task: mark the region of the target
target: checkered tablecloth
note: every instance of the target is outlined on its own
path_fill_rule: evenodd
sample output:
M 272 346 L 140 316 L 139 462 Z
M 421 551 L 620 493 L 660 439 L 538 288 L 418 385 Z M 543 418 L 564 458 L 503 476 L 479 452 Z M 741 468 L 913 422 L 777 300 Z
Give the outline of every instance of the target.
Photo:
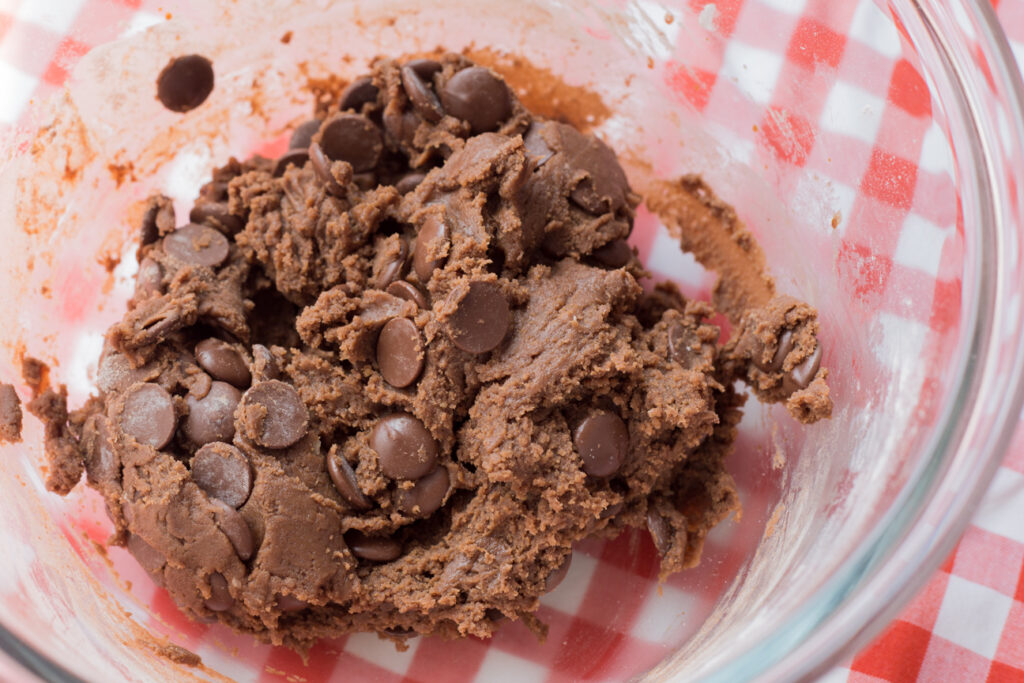
M 842 100 L 840 110 L 871 118 L 868 126 L 857 120 L 858 137 L 850 144 L 849 175 L 858 180 L 860 192 L 838 186 L 847 218 L 865 210 L 889 211 L 900 220 L 906 218 L 916 187 L 943 188 L 928 141 L 931 130 L 928 90 L 912 64 L 900 57 L 898 38 L 871 3 L 837 3 L 849 9 L 822 11 L 808 0 L 690 0 L 695 9 L 714 5 L 702 15 L 731 40 L 721 62 L 692 70 L 665 70 L 670 83 L 699 109 L 736 105 L 730 91 L 737 78 L 745 81 L 753 154 L 771 154 L 797 167 L 814 166 L 822 137 L 846 135 L 841 118 L 814 132 L 809 117 L 832 106 L 830 98 Z M 1024 681 L 1024 429 L 1022 425 L 988 493 L 957 548 L 898 619 L 866 649 L 825 676 L 827 681 Z M 0 0 L 0 140 L 16 124 L 30 102 L 55 92 L 77 58 L 98 42 L 111 24 L 140 27 L 164 20 L 168 10 L 157 0 Z M 307 667 L 288 651 L 264 649 L 263 680 L 283 680 L 289 675 L 315 681 L 340 672 L 339 657 L 359 650 L 366 658 L 348 656 L 343 667 L 347 677 L 367 676 L 383 680 L 428 680 L 439 664 L 454 657 L 465 663 L 464 680 L 497 680 L 513 669 L 520 680 L 531 679 L 524 661 L 534 659 L 536 680 L 573 680 L 595 674 L 615 678 L 615 671 L 561 661 L 555 649 L 545 661 L 528 654 L 533 641 L 512 633 L 495 648 L 476 641 L 443 643 L 425 640 L 397 659 L 379 648 L 391 648 L 369 636 L 314 648 Z M 934 288 L 933 305 L 923 313 L 900 310 L 899 314 L 924 316 L 923 324 L 942 325 L 947 300 L 960 294 L 942 289 L 942 248 L 902 253 L 895 243 L 888 258 L 864 258 L 854 247 L 843 255 L 846 267 L 863 270 L 866 278 L 921 277 Z M 645 540 L 628 535 L 612 544 L 584 548 L 572 571 L 627 587 L 652 574 L 654 558 Z M 553 636 L 582 648 L 607 638 L 587 615 L 601 607 L 584 588 L 545 603 Z M 779 82 L 803 78 L 822 64 L 838 70 L 842 78 L 829 92 L 808 92 L 798 105 L 788 102 Z M 1024 0 L 1001 0 L 996 7 L 1020 61 L 1024 62 Z M 207 627 L 178 618 L 163 592 L 153 595 L 153 608 L 191 643 L 202 637 Z M 918 242 L 941 243 L 951 216 L 932 216 L 904 226 Z M 652 664 L 666 653 L 647 645 L 636 627 L 629 645 Z M 791 36 L 785 55 L 771 52 L 760 36 L 781 30 Z M 918 125 L 917 136 L 895 136 L 890 132 Z M 227 642 L 246 656 L 248 643 L 238 638 Z M 384 668 L 371 664 L 377 651 L 391 662 Z M 642 255 L 660 251 L 657 244 L 638 244 Z M 644 606 L 640 604 L 628 618 L 642 623 Z M 615 564 L 626 549 L 632 560 L 628 567 Z M 874 183 L 874 177 L 901 178 L 902 182 Z M 852 74 L 874 73 L 871 81 Z

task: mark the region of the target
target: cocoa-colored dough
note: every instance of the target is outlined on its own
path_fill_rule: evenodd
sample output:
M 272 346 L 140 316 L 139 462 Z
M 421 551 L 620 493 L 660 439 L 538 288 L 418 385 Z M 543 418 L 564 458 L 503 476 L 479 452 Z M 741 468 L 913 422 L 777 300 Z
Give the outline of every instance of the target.
M 0 383 L 0 443 L 16 443 L 21 441 L 21 433 L 23 417 L 20 400 L 14 387 L 10 384 Z
M 720 200 L 701 177 L 690 175 L 674 181 L 656 181 L 645 197 L 646 205 L 661 218 L 680 242 L 681 249 L 692 253 L 701 264 L 720 274 L 711 296 L 715 309 L 725 314 L 738 329 L 722 351 L 726 368 L 749 385 L 761 400 L 768 402 L 784 402 L 791 415 L 805 424 L 831 417 L 832 404 L 827 383 L 828 370 L 820 367 L 821 349 L 817 339 L 819 328 L 816 311 L 810 306 L 785 295 L 777 295 L 774 282 L 767 270 L 763 251 L 729 205 Z M 800 385 L 792 383 L 793 371 L 801 367 L 808 381 Z M 780 338 L 788 330 L 792 343 L 780 354 Z
M 310 157 L 290 166 L 259 158 L 221 166 L 202 190 L 185 233 L 166 198 L 152 198 L 140 234 L 138 287 L 123 319 L 110 329 L 99 365 L 97 397 L 68 417 L 65 391 L 40 387 L 29 409 L 45 421 L 50 489 L 66 494 L 83 471 L 105 499 L 115 536 L 188 615 L 299 648 L 350 631 L 375 631 L 398 641 L 410 633 L 488 637 L 507 616 L 546 632 L 534 615 L 540 597 L 563 576 L 574 543 L 589 536 L 614 536 L 626 527 L 647 527 L 658 547 L 662 576 L 697 564 L 707 532 L 740 506 L 726 465 L 744 400 L 733 385 L 741 378 L 765 401 L 784 401 L 796 417 L 811 423 L 831 410 L 812 307 L 775 293 L 759 249 L 728 208 L 696 177 L 665 185 L 650 201 L 705 264 L 724 272 L 714 302 L 734 321 L 735 334 L 721 345 L 711 306 L 664 284 L 645 295 L 643 266 L 625 245 L 638 201 L 610 147 L 566 124 L 535 119 L 509 90 L 504 104 L 502 84 L 480 74 L 447 84 L 471 62 L 451 54 L 436 63 L 379 61 L 356 95 L 343 95 L 371 125 L 351 119 L 308 136 Z M 487 87 L 487 108 L 466 106 L 467 82 Z M 435 96 L 472 114 L 473 126 L 438 109 Z M 379 345 L 380 330 L 397 317 L 410 321 Z M 380 353 L 388 353 L 388 375 L 404 386 L 391 386 L 381 372 Z M 318 115 L 334 122 L 338 109 L 319 103 Z M 361 167 L 378 158 L 372 170 L 355 173 L 345 154 Z

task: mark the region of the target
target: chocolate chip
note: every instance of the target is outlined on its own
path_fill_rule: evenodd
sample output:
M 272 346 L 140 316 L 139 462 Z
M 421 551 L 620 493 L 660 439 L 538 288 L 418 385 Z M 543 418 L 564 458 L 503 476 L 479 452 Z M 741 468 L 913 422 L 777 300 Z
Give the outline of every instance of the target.
M 509 91 L 505 83 L 486 68 L 477 66 L 464 69 L 455 74 L 444 86 L 441 92 L 441 102 L 446 112 L 469 123 L 474 134 L 496 130 L 512 114 L 512 105 Z
M 234 599 L 231 595 L 227 581 L 223 575 L 218 572 L 212 572 L 209 577 L 209 581 L 211 592 L 211 597 L 205 600 L 205 606 L 210 610 L 216 612 L 223 612 L 231 609 L 234 605 Z
M 369 173 L 360 173 L 353 175 L 352 180 L 361 191 L 369 191 L 377 186 L 376 174 L 367 172 Z
M 371 170 L 377 165 L 383 149 L 383 145 L 380 133 L 376 126 L 367 118 L 357 114 L 344 113 L 333 116 L 324 123 L 319 133 L 319 144 L 327 158 L 333 161 L 347 161 L 357 173 Z
M 378 454 L 380 468 L 383 474 L 392 479 L 418 479 L 429 473 L 437 463 L 438 445 L 421 421 L 415 417 L 406 413 L 394 413 L 380 419 L 373 429 L 370 436 L 370 445 Z
M 193 207 L 188 217 L 192 223 L 209 225 L 228 235 L 232 235 L 238 232 L 244 227 L 242 219 L 230 212 L 227 201 L 199 201 Z
M 794 335 L 792 329 L 785 329 L 778 337 L 776 351 L 769 365 L 764 369 L 769 372 L 778 372 L 782 370 L 785 360 L 788 355 L 794 348 Z
M 700 351 L 699 342 L 691 331 L 687 330 L 684 326 L 678 323 L 674 323 L 669 328 L 667 336 L 669 356 L 673 361 L 688 369 L 692 369 L 699 362 L 699 358 L 696 354 Z
M 306 150 L 310 145 L 313 137 L 319 130 L 322 122 L 318 119 L 311 119 L 301 124 L 295 128 L 289 142 L 289 149 L 294 150 Z
M 175 332 L 188 325 L 189 321 L 186 314 L 173 298 L 166 297 L 147 299 L 144 306 L 140 306 L 133 325 L 134 329 L 134 337 L 125 341 L 125 346 L 132 345 L 128 348 L 136 349 L 142 346 L 154 345 L 162 341 Z
M 205 445 L 198 450 L 191 460 L 191 475 L 194 482 L 210 497 L 221 501 L 234 508 L 240 508 L 249 497 L 253 483 L 253 474 L 248 458 L 237 448 L 227 443 L 213 442 Z
M 163 290 L 163 270 L 159 263 L 152 259 L 147 257 L 141 261 L 136 278 L 134 298 L 137 302 L 155 295 L 161 294 Z
M 396 190 L 401 194 L 406 194 L 414 190 L 422 182 L 426 175 L 422 173 L 410 173 L 401 178 L 395 185 Z
M 431 123 L 437 123 L 444 117 L 444 111 L 438 98 L 431 87 L 417 71 L 407 65 L 401 68 L 401 77 L 403 88 L 408 96 L 416 112 L 427 121 Z
M 172 59 L 159 74 L 157 81 L 157 94 L 160 101 L 167 109 L 179 113 L 187 112 L 201 105 L 212 92 L 214 85 L 214 73 L 211 60 L 199 55 L 188 55 Z
M 405 66 L 414 71 L 419 77 L 425 81 L 430 82 L 435 74 L 442 70 L 442 66 L 438 61 L 427 58 L 419 58 L 408 62 Z
M 97 385 L 101 392 L 105 394 L 121 391 L 132 384 L 149 379 L 147 368 L 134 368 L 125 355 L 106 345 L 101 354 L 97 370 Z
M 349 110 L 353 110 L 358 113 L 362 110 L 363 106 L 368 103 L 376 102 L 379 90 L 374 84 L 371 77 L 367 76 L 355 80 L 351 83 L 343 90 L 339 99 L 339 110 L 344 111 Z
M 536 146 L 538 137 L 546 145 L 550 139 L 559 153 L 549 160 L 564 165 L 564 172 L 577 181 L 570 189 L 570 198 L 581 208 L 594 215 L 617 211 L 627 205 L 629 197 L 628 180 L 613 150 L 601 140 L 591 135 L 585 135 L 570 125 L 552 121 L 534 122 L 534 126 L 527 134 L 527 138 L 533 138 Z
M 473 281 L 462 298 L 455 303 L 455 309 L 449 320 L 452 339 L 455 346 L 470 353 L 483 353 L 494 349 L 503 341 L 511 325 L 511 314 L 507 300 L 501 289 L 494 281 Z M 452 296 L 458 296 L 457 290 Z
M 575 155 L 574 160 L 580 170 L 588 173 L 573 188 L 569 194 L 572 201 L 591 214 L 600 215 L 610 211 L 616 211 L 625 204 L 628 182 L 615 154 L 607 145 L 597 138 L 583 136 L 574 130 L 575 149 L 570 148 L 566 153 Z
M 122 412 L 119 419 L 121 429 L 140 443 L 158 449 L 162 448 L 168 444 L 173 436 L 177 422 L 172 397 L 163 387 L 152 383 L 138 383 L 131 387 L 126 393 Z
M 545 164 L 554 156 L 554 152 L 549 146 L 542 136 L 543 125 L 533 122 L 530 126 L 523 138 L 524 144 L 527 155 L 535 164 L 535 168 L 539 168 Z
M 348 462 L 338 452 L 333 446 L 326 456 L 326 466 L 329 474 L 337 490 L 344 500 L 357 510 L 368 510 L 373 505 L 360 489 L 354 472 Z
M 251 558 L 255 550 L 255 544 L 252 532 L 243 516 L 232 507 L 218 500 L 211 501 L 215 509 L 215 521 L 222 532 L 228 539 L 241 560 L 246 561 Z
M 416 481 L 410 489 L 399 489 L 397 503 L 399 510 L 406 514 L 421 517 L 426 517 L 432 514 L 440 508 L 450 488 L 450 477 L 448 471 L 445 467 L 439 466 L 430 473 Z
M 154 204 L 147 212 L 144 216 L 141 225 L 139 233 L 139 246 L 145 246 L 154 242 L 159 238 L 159 235 L 155 221 L 155 216 L 157 208 Z
M 399 238 L 399 243 L 398 253 L 390 260 L 382 266 L 375 280 L 375 287 L 379 289 L 385 289 L 393 282 L 401 278 L 407 264 L 408 258 L 408 244 L 404 239 Z
M 132 533 L 128 537 L 126 545 L 127 550 L 132 554 L 145 571 L 151 574 L 157 573 L 163 568 L 166 563 L 166 559 L 163 554 L 156 550 L 147 542 L 136 534 Z
M 416 381 L 423 369 L 425 358 L 422 337 L 415 323 L 407 318 L 393 318 L 384 325 L 379 335 L 376 348 L 376 359 L 381 374 L 388 383 L 397 388 L 407 387 Z
M 653 508 L 649 508 L 647 515 L 647 526 L 655 546 L 661 556 L 666 555 L 671 546 L 671 534 L 669 526 L 662 516 Z
M 241 165 L 236 166 L 229 163 L 230 165 L 213 170 L 215 177 L 201 187 L 197 201 L 223 202 L 227 202 L 229 198 L 229 188 L 231 180 L 239 175 L 243 172 Z
M 267 347 L 261 344 L 254 344 L 252 348 L 253 364 L 252 370 L 254 377 L 257 381 L 264 381 L 279 378 L 279 371 L 276 361 Z
M 399 141 L 411 145 L 415 137 L 415 134 L 420 124 L 420 119 L 411 111 L 403 111 L 405 112 L 391 113 L 386 112 L 383 116 L 383 122 L 385 130 L 394 138 Z
M 225 236 L 215 229 L 202 225 L 191 223 L 180 228 L 166 236 L 162 242 L 166 253 L 184 263 L 197 266 L 216 267 L 225 261 L 229 254 L 229 243 Z
M 225 382 L 213 381 L 210 390 L 203 398 L 197 399 L 191 395 L 186 396 L 186 404 L 189 410 L 183 425 L 184 434 L 194 443 L 200 446 L 218 441 L 230 442 L 235 433 L 234 412 L 241 398 L 241 392 L 235 387 Z
M 570 553 L 559 567 L 553 571 L 549 575 L 547 579 L 545 588 L 546 592 L 550 592 L 554 590 L 563 582 L 567 575 L 571 566 L 572 554 Z
M 788 394 L 804 389 L 810 384 L 820 367 L 821 359 L 821 344 L 816 342 L 814 351 L 802 361 L 788 372 L 784 372 L 784 368 L 785 360 L 795 347 L 795 335 L 792 329 L 784 329 L 778 337 L 776 350 L 770 363 L 766 366 L 756 358 L 753 363 L 766 372 L 783 372 L 782 383 L 783 390 Z
M 784 376 L 784 386 L 789 393 L 806 388 L 814 378 L 820 367 L 822 353 L 821 344 L 817 343 L 814 350 L 811 354 Z
M 415 302 L 421 309 L 428 310 L 430 307 L 425 296 L 416 286 L 409 282 L 404 280 L 400 280 L 391 283 L 387 288 L 386 292 L 394 296 L 406 300 Z
M 214 338 L 208 338 L 198 343 L 195 348 L 195 356 L 199 366 L 216 379 L 224 381 L 240 388 L 247 388 L 251 381 L 251 374 L 241 353 L 227 342 Z
M 400 543 L 392 538 L 373 536 L 369 536 L 357 530 L 350 530 L 343 536 L 353 555 L 357 557 L 369 561 L 383 563 L 393 561 L 402 555 L 402 547 Z
M 444 254 L 448 241 L 448 227 L 445 220 L 436 214 L 431 214 L 424 221 L 418 233 L 413 259 L 413 268 L 421 282 L 427 283 L 435 270 L 442 265 L 447 258 Z
M 277 449 L 285 448 L 296 443 L 305 435 L 308 424 L 308 412 L 297 391 L 290 385 L 277 380 L 269 380 L 255 385 L 246 392 L 242 399 L 242 419 L 246 436 L 256 443 L 266 448 Z
M 608 411 L 601 410 L 593 413 L 584 419 L 575 429 L 573 437 L 574 443 L 581 456 L 583 469 L 587 474 L 596 477 L 606 477 L 615 473 L 626 459 L 629 447 L 629 437 L 627 427 L 620 417 Z
M 280 610 L 284 612 L 295 612 L 300 611 L 309 607 L 309 603 L 305 601 L 288 594 L 278 595 L 274 605 Z
M 629 263 L 633 256 L 633 250 L 625 240 L 614 240 L 593 251 L 591 255 L 600 264 L 613 269 L 621 268 Z
M 328 192 L 335 196 L 343 196 L 347 193 L 344 184 L 337 179 L 332 172 L 332 163 L 327 157 L 318 143 L 313 142 L 308 149 L 314 172 L 320 181 L 325 185 Z M 351 178 L 351 165 L 346 164 L 341 167 L 346 171 L 347 179 L 343 177 L 346 185 Z
M 607 210 L 607 202 L 598 194 L 594 188 L 593 181 L 589 178 L 584 178 L 576 185 L 570 193 L 570 198 L 579 206 L 591 214 L 598 215 L 605 213 Z
M 273 177 L 282 177 L 290 165 L 295 167 L 301 169 L 309 159 L 309 154 L 307 149 L 292 149 L 279 158 L 275 166 L 273 173 Z

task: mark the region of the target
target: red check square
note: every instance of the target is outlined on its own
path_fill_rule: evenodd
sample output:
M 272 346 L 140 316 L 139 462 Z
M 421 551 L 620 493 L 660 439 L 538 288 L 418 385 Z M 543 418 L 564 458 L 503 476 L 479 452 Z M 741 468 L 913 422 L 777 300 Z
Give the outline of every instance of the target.
M 812 70 L 819 64 L 825 64 L 833 68 L 838 65 L 842 56 L 846 41 L 845 37 L 837 33 L 826 26 L 812 19 L 803 19 L 798 24 L 787 50 L 787 57 L 792 61 Z

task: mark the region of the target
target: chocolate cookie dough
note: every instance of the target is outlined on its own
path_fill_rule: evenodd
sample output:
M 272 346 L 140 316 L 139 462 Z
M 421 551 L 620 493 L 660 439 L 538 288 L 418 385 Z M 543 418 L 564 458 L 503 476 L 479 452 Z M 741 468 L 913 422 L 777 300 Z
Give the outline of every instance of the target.
M 830 414 L 814 309 L 776 293 L 753 241 L 729 209 L 695 178 L 666 185 L 657 206 L 702 260 L 725 273 L 716 300 L 733 320 L 734 334 L 723 344 L 708 302 L 689 300 L 667 283 L 646 294 L 639 283 L 647 275 L 627 242 L 639 200 L 609 146 L 567 124 L 532 117 L 499 76 L 457 55 L 400 63 L 383 59 L 341 93 L 326 115 L 299 125 L 284 158 L 233 160 L 213 172 L 185 222 L 177 219 L 168 198 L 151 198 L 141 228 L 136 291 L 122 320 L 110 328 L 98 370 L 96 398 L 69 416 L 64 392 L 40 388 L 32 411 L 46 419 L 52 490 L 67 493 L 84 467 L 90 485 L 102 494 L 116 530 L 112 541 L 127 548 L 187 614 L 299 648 L 351 631 L 375 631 L 397 640 L 411 633 L 489 637 L 506 617 L 523 620 L 541 636 L 537 601 L 564 577 L 574 542 L 590 536 L 614 536 L 626 527 L 648 528 L 661 557 L 662 576 L 697 564 L 707 531 L 740 506 L 726 465 L 744 400 L 734 383 L 741 378 L 765 401 L 785 401 L 796 418 L 810 422 Z
M 0 443 L 16 443 L 21 441 L 21 433 L 23 416 L 20 401 L 14 387 L 9 384 L 0 384 Z

